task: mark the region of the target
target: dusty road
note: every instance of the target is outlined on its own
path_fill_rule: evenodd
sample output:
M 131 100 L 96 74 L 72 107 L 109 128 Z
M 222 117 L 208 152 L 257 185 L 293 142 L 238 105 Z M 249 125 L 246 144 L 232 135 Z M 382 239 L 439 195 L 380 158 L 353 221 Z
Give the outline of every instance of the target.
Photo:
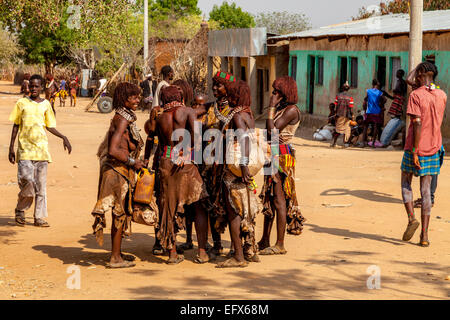
M 329 149 L 327 144 L 298 137 L 295 141 L 298 157 L 297 188 L 303 213 L 307 220 L 302 236 L 287 236 L 286 245 L 289 254 L 282 256 L 261 256 L 262 263 L 253 263 L 245 269 L 222 270 L 215 268 L 215 263 L 200 265 L 192 263 L 194 251 L 186 252 L 186 261 L 176 266 L 168 266 L 163 262 L 168 257 L 155 257 L 150 253 L 155 238 L 153 228 L 133 224 L 133 236 L 123 244 L 124 251 L 137 256 L 137 266 L 131 269 L 109 270 L 104 267 L 110 245 L 109 236 L 105 236 L 105 248 L 98 247 L 91 231 L 93 220 L 90 213 L 96 200 L 98 162 L 95 154 L 109 124 L 111 115 L 83 112 L 88 99 L 81 99 L 78 108 L 57 109 L 58 129 L 70 138 L 73 146 L 73 155 L 66 155 L 59 139 L 49 135 L 50 147 L 54 162 L 49 166 L 48 185 L 49 229 L 34 228 L 31 209 L 27 214 L 27 226 L 23 228 L 14 225 L 14 210 L 18 189 L 16 182 L 17 167 L 8 163 L 7 156 L 11 126 L 7 119 L 14 103 L 21 96 L 0 94 L 0 195 L 0 299 L 448 299 L 450 295 L 450 281 L 445 280 L 450 274 L 450 199 L 446 196 L 450 189 L 450 166 L 447 158 L 440 177 L 436 205 L 432 212 L 429 249 L 418 246 L 419 233 L 409 242 L 402 242 L 401 238 L 406 222 L 399 189 L 401 152 L 352 149 Z M 377 265 L 381 273 L 381 290 L 367 289 L 368 266 Z M 81 289 L 67 289 L 68 268 L 72 265 L 80 266 Z M 0 81 L 0 91 L 18 92 L 18 88 Z M 262 236 L 262 215 L 257 219 L 257 237 Z M 138 111 L 139 125 L 142 129 L 147 115 Z M 352 205 L 347 207 L 331 208 L 323 204 Z M 224 236 L 223 246 L 229 247 L 228 231 Z M 414 193 L 418 196 L 418 182 L 414 180 Z M 300 129 L 305 138 L 307 130 Z M 184 241 L 184 232 L 178 238 Z M 262 176 L 257 181 L 261 187 Z

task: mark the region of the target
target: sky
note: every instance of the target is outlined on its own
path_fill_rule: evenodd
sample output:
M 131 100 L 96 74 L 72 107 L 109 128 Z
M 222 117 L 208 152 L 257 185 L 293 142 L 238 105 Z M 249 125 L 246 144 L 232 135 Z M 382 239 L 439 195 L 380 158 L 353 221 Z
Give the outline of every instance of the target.
M 245 11 L 255 14 L 260 12 L 285 11 L 299 13 L 303 13 L 310 18 L 313 28 L 334 24 L 350 20 L 352 16 L 356 16 L 360 7 L 379 4 L 380 0 L 228 0 L 229 3 L 234 2 Z M 209 13 L 215 4 L 221 5 L 224 0 L 198 0 L 198 5 L 207 18 Z

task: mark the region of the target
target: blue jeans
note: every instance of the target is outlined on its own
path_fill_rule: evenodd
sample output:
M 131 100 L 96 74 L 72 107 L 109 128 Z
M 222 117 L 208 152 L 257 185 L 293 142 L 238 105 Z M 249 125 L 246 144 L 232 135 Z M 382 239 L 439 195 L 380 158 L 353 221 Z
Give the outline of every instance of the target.
M 387 124 L 384 129 L 382 133 L 380 141 L 383 145 L 384 146 L 388 146 L 391 142 L 394 136 L 399 132 L 400 132 L 405 125 L 404 121 L 399 118 L 392 118 Z

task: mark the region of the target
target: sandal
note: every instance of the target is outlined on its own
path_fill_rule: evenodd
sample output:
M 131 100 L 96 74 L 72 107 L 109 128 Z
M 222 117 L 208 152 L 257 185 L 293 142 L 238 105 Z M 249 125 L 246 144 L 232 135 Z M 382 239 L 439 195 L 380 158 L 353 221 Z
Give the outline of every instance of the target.
M 49 222 L 44 221 L 46 220 L 40 219 L 35 219 L 34 224 L 34 226 L 41 227 L 50 227 L 48 223 Z
M 234 257 L 235 252 L 234 249 L 230 249 L 230 250 L 227 255 L 227 256 L 225 257 L 230 258 Z
M 159 256 L 157 255 L 163 255 L 165 254 L 165 250 L 159 245 L 160 246 L 155 245 L 152 250 L 153 255 Z
M 261 251 L 267 248 L 268 247 L 270 247 L 270 244 L 266 246 L 265 247 L 265 242 L 263 242 L 262 240 L 257 243 L 258 247 L 258 250 Z
M 273 247 L 268 247 L 258 253 L 261 255 L 283 255 L 287 253 L 287 251 L 283 248 L 281 248 L 277 246 L 271 246 Z
M 166 264 L 172 265 L 176 265 L 182 262 L 183 260 L 184 262 L 184 256 L 180 254 L 178 254 L 176 258 L 169 258 L 166 262 Z
M 136 257 L 132 255 L 126 254 L 121 254 L 122 259 L 126 261 L 130 261 L 131 262 L 136 260 Z
M 419 245 L 423 247 L 429 247 L 430 246 L 430 242 L 428 241 L 420 241 Z
M 207 252 L 208 258 L 207 260 L 202 259 L 202 258 L 197 254 L 193 261 L 198 264 L 204 264 L 208 262 L 214 261 L 216 258 L 216 256 L 209 252 Z
M 258 263 L 262 261 L 260 259 L 258 255 L 259 254 L 254 254 L 254 255 L 250 257 L 251 256 L 245 256 L 245 260 L 247 260 L 249 262 L 254 262 Z
M 178 246 L 177 247 L 177 252 L 179 249 L 184 252 L 184 251 L 193 249 L 194 246 L 192 242 L 186 242 Z
M 113 263 L 108 263 L 106 264 L 106 268 L 112 268 L 110 269 L 121 268 L 127 268 L 134 267 L 136 264 L 133 262 L 125 260 L 121 261 L 123 262 Z
M 17 225 L 24 227 L 26 222 L 25 223 L 25 219 L 23 217 L 19 216 L 17 216 L 16 218 L 15 216 L 15 221 Z
M 415 218 L 413 221 L 409 222 L 407 227 L 403 235 L 402 240 L 405 241 L 410 241 L 420 224 Z
M 248 262 L 244 260 L 245 261 L 240 262 L 233 257 L 221 263 L 220 263 L 215 267 L 218 268 L 241 268 L 246 267 L 248 266 Z

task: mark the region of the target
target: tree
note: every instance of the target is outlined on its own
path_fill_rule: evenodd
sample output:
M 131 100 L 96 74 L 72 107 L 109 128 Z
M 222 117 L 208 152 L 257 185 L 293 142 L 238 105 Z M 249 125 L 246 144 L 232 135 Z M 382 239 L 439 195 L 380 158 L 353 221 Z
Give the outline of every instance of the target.
M 3 29 L 0 24 L 0 67 L 3 67 L 11 63 L 15 60 L 17 56 L 20 52 L 20 50 L 17 43 L 17 39 L 7 31 Z
M 216 21 L 221 29 L 236 28 L 249 28 L 255 26 L 255 22 L 253 17 L 250 13 L 242 11 L 241 7 L 237 7 L 235 3 L 232 3 L 231 5 L 224 1 L 221 6 L 214 5 L 212 10 L 209 15 L 211 21 Z
M 303 31 L 311 28 L 311 24 L 310 20 L 306 15 L 299 13 L 290 13 L 286 11 L 281 12 L 260 13 L 255 16 L 255 22 L 257 27 L 266 27 L 268 32 L 276 34 L 281 35 Z
M 98 47 L 106 53 L 108 49 L 104 47 L 121 48 L 127 48 L 127 44 L 131 43 L 134 39 L 129 33 L 133 24 L 137 18 L 133 15 L 135 8 L 132 0 L 35 0 L 31 1 L 15 0 L 3 0 L 0 9 L 0 19 L 11 32 L 18 35 L 21 44 L 25 50 L 25 60 L 31 63 L 44 63 L 47 72 L 51 72 L 55 63 L 68 61 L 68 57 L 77 58 L 72 55 L 73 52 L 89 52 L 94 47 Z
M 402 13 L 409 13 L 409 0 L 389 0 L 380 2 L 379 7 L 379 12 L 375 12 L 378 10 L 370 10 L 365 7 L 360 8 L 357 16 L 352 19 L 357 20 L 364 19 L 368 18 L 378 13 L 382 15 Z M 424 0 L 424 11 L 442 10 L 446 10 L 450 9 L 450 0 Z
M 24 51 L 23 56 L 25 63 L 30 64 L 44 64 L 47 73 L 53 73 L 53 69 L 56 64 L 62 64 L 70 62 L 70 57 L 66 54 L 68 46 L 74 36 L 73 30 L 70 30 L 65 23 L 61 23 L 55 30 L 48 27 L 38 31 L 32 25 L 25 25 L 19 34 L 19 44 L 23 47 Z
M 156 21 L 166 20 L 170 18 L 173 19 L 184 18 L 193 15 L 201 15 L 201 11 L 198 7 L 198 0 L 154 0 L 149 6 L 149 16 L 151 20 Z

